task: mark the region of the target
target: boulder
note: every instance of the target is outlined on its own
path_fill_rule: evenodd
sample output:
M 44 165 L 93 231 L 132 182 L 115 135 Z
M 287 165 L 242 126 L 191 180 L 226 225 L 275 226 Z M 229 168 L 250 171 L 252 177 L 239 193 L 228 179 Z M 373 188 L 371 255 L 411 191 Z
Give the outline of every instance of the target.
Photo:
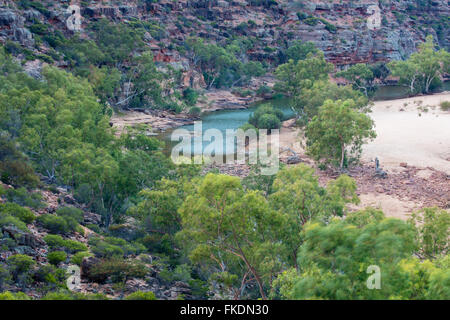
M 163 292 L 164 296 L 171 300 L 175 300 L 181 297 L 188 300 L 193 298 L 192 296 L 192 292 L 188 284 L 178 281 L 179 282 L 175 282 L 175 284 L 167 290 Z
M 26 19 L 28 21 L 36 21 L 34 20 L 41 21 L 42 19 L 42 15 L 39 11 L 32 9 L 24 11 L 23 15 Z
M 86 211 L 84 211 L 84 224 L 87 225 L 91 224 L 98 225 L 101 223 L 101 216 L 98 214 Z
M 14 226 L 6 226 L 2 228 L 3 232 L 3 234 L 8 236 L 11 238 L 15 239 L 18 245 L 28 247 L 32 249 L 35 249 L 46 245 L 44 241 L 36 236 L 30 233 L 21 230 Z
M 297 155 L 292 155 L 294 156 L 289 156 L 287 159 L 287 164 L 297 164 L 301 162 L 301 158 Z
M 34 61 L 29 61 L 25 63 L 24 68 L 25 73 L 34 78 L 38 80 L 42 79 L 42 74 L 43 62 L 40 60 L 32 60 Z
M 17 24 L 18 18 L 14 11 L 7 9 L 0 9 L 0 26 L 11 26 Z
M 122 238 L 128 241 L 134 241 L 139 235 L 139 229 L 136 224 L 132 223 L 126 223 L 122 224 L 114 224 L 110 226 L 109 225 L 109 230 L 114 237 L 117 237 Z
M 25 46 L 30 47 L 34 45 L 34 41 L 32 33 L 27 29 L 25 28 L 16 28 L 14 31 L 14 37 L 16 41 Z
M 138 7 L 134 6 L 123 5 L 118 7 L 122 15 L 125 16 L 132 17 L 136 17 L 138 14 Z

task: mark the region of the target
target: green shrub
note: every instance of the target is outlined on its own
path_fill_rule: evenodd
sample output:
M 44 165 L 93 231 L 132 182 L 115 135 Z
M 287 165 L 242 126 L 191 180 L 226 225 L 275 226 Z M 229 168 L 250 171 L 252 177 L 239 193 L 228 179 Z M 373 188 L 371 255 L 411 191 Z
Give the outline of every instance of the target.
M 268 104 L 265 104 L 258 107 L 256 111 L 249 117 L 249 123 L 256 127 L 260 129 L 277 129 L 281 127 L 281 122 L 284 118 L 284 113 L 280 110 L 275 108 Z
M 137 291 L 129 295 L 124 299 L 126 300 L 157 300 L 155 295 L 154 293 L 150 291 L 148 292 Z
M 68 239 L 68 240 L 63 239 L 61 236 L 57 235 L 48 235 L 43 238 L 44 240 L 51 249 L 64 249 L 69 253 L 74 253 L 82 251 L 87 251 L 87 246 L 84 244 L 80 242 L 73 240 Z
M 55 215 L 49 214 L 45 214 L 38 217 L 37 221 L 42 224 L 44 228 L 48 229 L 51 233 L 65 233 L 69 231 L 69 229 L 65 219 L 61 217 Z
M 183 99 L 185 100 L 186 104 L 190 106 L 194 106 L 197 102 L 199 95 L 197 91 L 192 88 L 188 87 L 183 92 Z
M 78 252 L 87 251 L 87 249 L 88 249 L 86 245 L 80 242 L 73 240 L 72 240 L 68 239 L 70 240 L 65 240 L 64 245 L 65 249 L 70 253 L 74 253 Z
M 240 130 L 241 128 L 244 132 L 248 130 L 255 130 L 256 132 L 257 133 L 258 133 L 258 129 L 253 125 L 248 123 L 246 123 L 239 128 Z
M 19 219 L 25 223 L 28 224 L 32 223 L 36 218 L 33 212 L 30 210 L 19 205 L 15 203 L 9 203 L 9 202 L 4 204 L 0 204 L 0 212 L 8 214 L 15 217 Z
M 47 265 L 42 265 L 33 275 L 33 279 L 38 282 L 42 282 L 44 283 L 51 284 L 59 286 L 63 286 L 65 285 L 66 275 L 66 270 L 59 268 L 55 268 L 53 265 L 49 264 L 45 264 Z
M 31 297 L 27 296 L 25 293 L 21 292 L 14 293 L 7 291 L 5 292 L 0 293 L 0 300 L 31 300 Z
M 15 189 L 8 189 L 6 192 L 6 197 L 9 202 L 13 202 L 18 204 L 22 206 L 25 206 L 30 207 L 36 209 L 43 207 L 43 203 L 41 201 L 42 197 L 41 194 L 37 193 L 30 193 L 26 188 L 22 187 L 23 188 Z
M 123 282 L 130 278 L 143 278 L 147 273 L 147 269 L 144 264 L 135 261 L 131 262 L 116 257 L 111 259 L 103 260 L 97 264 L 92 267 L 90 272 L 90 276 L 97 279 L 107 279 L 109 276 L 114 283 Z
M 40 224 L 42 224 L 44 228 L 48 229 L 52 233 L 58 233 L 63 234 L 71 232 L 77 230 L 78 224 L 74 218 L 66 216 L 62 217 L 50 214 L 45 214 L 38 217 L 37 220 Z
M 167 282 L 178 281 L 188 282 L 191 278 L 191 268 L 190 266 L 186 264 L 176 266 L 173 270 L 165 269 L 163 269 L 159 274 L 160 277 Z
M 91 253 L 86 251 L 81 251 L 83 252 L 78 252 L 72 256 L 71 261 L 72 264 L 77 264 L 75 265 L 81 266 L 82 261 L 85 257 L 89 257 L 93 255 Z
M 121 258 L 124 254 L 124 251 L 118 246 L 109 244 L 105 241 L 101 241 L 96 244 L 96 245 L 92 246 L 92 252 L 97 256 L 103 258 L 110 258 L 116 256 L 120 256 Z
M 269 129 L 279 129 L 281 126 L 281 122 L 279 118 L 272 114 L 265 114 L 261 116 L 258 121 L 258 128 Z
M 9 283 L 12 279 L 11 280 L 11 275 L 9 271 L 1 265 L 0 266 L 0 291 L 2 291 L 5 285 Z
M 34 24 L 29 27 L 31 28 L 29 28 L 31 32 L 40 35 L 44 35 L 48 33 L 48 26 L 44 24 L 40 23 L 34 23 Z
M 201 108 L 200 108 L 196 106 L 189 108 L 189 115 L 193 116 L 194 117 L 199 117 L 201 113 Z
M 63 290 L 60 291 L 47 293 L 43 298 L 42 296 L 42 300 L 77 300 L 75 295 L 70 292 Z
M 87 228 L 95 232 L 96 233 L 101 233 L 101 230 L 99 226 L 95 224 L 89 224 L 85 226 L 87 227 Z
M 58 265 L 61 262 L 65 261 L 67 258 L 67 254 L 63 251 L 52 251 L 54 252 L 50 252 L 47 256 L 48 261 L 52 264 L 54 265 Z
M 130 243 L 123 239 L 114 237 L 106 237 L 105 240 L 108 244 L 119 246 L 124 252 L 125 255 L 136 254 L 140 254 L 146 248 L 142 249 L 142 247 L 138 244 L 134 244 Z
M 318 18 L 311 16 L 309 16 L 309 17 L 303 20 L 305 24 L 312 26 L 316 26 L 318 24 L 319 20 Z
M 6 214 L 4 213 L 0 213 L 0 227 L 9 226 L 14 226 L 21 230 L 22 231 L 28 232 L 28 229 L 25 223 L 17 218 Z
M 191 289 L 192 295 L 196 296 L 197 297 L 206 298 L 208 294 L 209 288 L 207 281 L 203 281 L 199 279 L 192 279 L 188 281 L 188 283 Z
M 122 256 L 126 256 L 132 254 L 139 254 L 145 251 L 147 249 L 142 244 L 136 243 L 130 243 L 123 239 L 114 237 L 107 237 L 103 239 L 103 240 L 97 237 L 92 237 L 89 241 L 89 243 L 92 248 L 92 252 L 98 257 L 104 258 L 108 258 Z
M 16 276 L 19 274 L 25 273 L 29 271 L 35 264 L 34 260 L 29 256 L 21 254 L 15 254 L 17 255 L 10 256 L 6 261 L 12 273 Z
M 271 92 L 271 88 L 265 85 L 260 86 L 257 90 L 256 93 L 259 96 L 263 96 L 269 94 Z
M 51 249 L 56 249 L 63 248 L 65 245 L 65 241 L 61 236 L 57 235 L 46 235 L 43 239 Z
M 440 103 L 441 110 L 446 111 L 450 110 L 450 101 L 444 101 Z
M 28 160 L 22 152 L 18 148 L 15 142 L 10 140 L 2 135 L 0 137 L 0 178 L 2 182 L 15 186 L 23 186 L 36 187 L 39 183 L 39 178 L 35 174 L 33 168 L 29 165 Z
M 68 206 L 69 207 L 63 207 L 59 208 L 56 212 L 57 215 L 66 218 L 70 218 L 75 220 L 79 223 L 83 222 L 84 218 L 84 216 L 83 211 L 77 208 Z
M 308 19 L 308 15 L 306 13 L 302 12 L 297 12 L 297 16 L 300 21 L 301 19 L 301 21 L 306 19 L 307 17 Z

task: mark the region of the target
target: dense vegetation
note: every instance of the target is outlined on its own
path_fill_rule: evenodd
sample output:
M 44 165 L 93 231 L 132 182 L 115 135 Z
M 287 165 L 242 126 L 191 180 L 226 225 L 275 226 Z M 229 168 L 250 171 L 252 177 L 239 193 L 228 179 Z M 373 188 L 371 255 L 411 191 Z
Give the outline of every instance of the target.
M 194 107 L 199 94 L 191 88 L 180 91 L 176 84 L 179 75 L 175 69 L 157 69 L 152 55 L 141 42 L 146 31 L 158 38 L 160 26 L 138 21 L 117 24 L 101 19 L 89 25 L 89 39 L 70 37 L 36 24 L 33 29 L 50 47 L 48 62 L 65 57 L 68 71 L 45 65 L 39 80 L 28 76 L 12 56 L 22 49 L 10 43 L 0 49 L 0 179 L 6 186 L 0 190 L 4 203 L 0 204 L 0 249 L 15 253 L 0 261 L 0 299 L 32 299 L 25 292 L 32 287 L 39 287 L 38 296 L 45 300 L 107 299 L 103 294 L 87 295 L 71 292 L 67 286 L 67 264 L 81 265 L 89 257 L 96 261 L 88 276 L 89 282 L 109 283 L 120 291 L 131 278 L 145 279 L 151 271 L 149 265 L 158 269 L 158 277 L 163 283 L 187 282 L 196 298 L 275 299 L 450 299 L 450 269 L 448 251 L 450 212 L 436 207 L 416 211 L 408 222 L 385 217 L 383 212 L 370 208 L 351 212 L 347 205 L 359 203 L 354 180 L 344 173 L 322 187 L 312 168 L 305 165 L 283 167 L 273 178 L 260 175 L 257 166 L 246 179 L 214 173 L 202 174 L 200 167 L 192 165 L 175 166 L 162 152 L 163 142 L 145 134 L 145 127 L 128 128 L 124 133 L 116 134 L 109 124 L 112 109 L 135 107 L 180 111 L 187 106 Z M 308 151 L 322 168 L 330 165 L 342 170 L 358 158 L 363 142 L 374 137 L 373 122 L 368 115 L 368 104 L 375 87 L 374 80 L 388 75 L 385 66 L 356 65 L 337 74 L 349 81 L 349 86 L 338 86 L 328 79 L 334 68 L 311 43 L 293 42 L 280 59 L 276 72 L 276 90 L 292 98 L 291 107 L 296 112 L 298 125 L 304 127 Z M 256 39 L 235 36 L 224 47 L 192 36 L 181 49 L 202 73 L 208 88 L 232 87 L 249 84 L 251 77 L 264 75 L 268 66 L 241 58 Z M 407 62 L 393 62 L 390 66 L 393 74 L 401 75 L 400 82 L 411 84 L 412 92 L 428 92 L 448 65 L 448 52 L 435 50 L 431 38 Z M 53 212 L 43 213 L 42 192 L 59 193 L 61 189 L 74 197 L 76 205 L 100 215 L 101 223 L 85 224 L 84 212 L 74 206 L 60 206 Z M 279 129 L 283 114 L 269 105 L 262 105 L 248 120 L 256 129 Z M 48 250 L 41 261 L 19 243 L 31 235 L 35 227 L 45 232 L 42 245 Z M 378 270 L 383 286 L 374 289 L 367 283 L 371 270 Z M 138 291 L 124 298 L 134 300 L 155 300 L 155 293 Z M 34 2 L 20 1 L 23 7 L 31 6 L 45 13 L 45 9 Z M 315 18 L 301 17 L 310 24 L 319 23 Z M 261 5 L 270 6 L 272 1 L 260 1 Z M 80 235 L 87 238 L 87 242 L 78 241 Z M 331 33 L 334 26 L 326 24 Z

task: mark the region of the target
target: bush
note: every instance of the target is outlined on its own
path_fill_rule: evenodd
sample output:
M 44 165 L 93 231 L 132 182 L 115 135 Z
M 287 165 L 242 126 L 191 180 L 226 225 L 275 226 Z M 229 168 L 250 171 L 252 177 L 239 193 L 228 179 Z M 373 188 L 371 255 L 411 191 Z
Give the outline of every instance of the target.
M 5 292 L 1 293 L 0 294 L 0 300 L 31 300 L 31 298 L 24 293 L 22 292 L 13 293 L 8 291 Z
M 70 253 L 74 253 L 81 252 L 89 250 L 88 249 L 86 245 L 80 242 L 73 240 L 68 239 L 70 240 L 65 240 L 64 245 L 65 249 Z
M 441 110 L 446 111 L 450 110 L 450 101 L 444 101 L 440 103 Z
M 44 214 L 37 218 L 37 221 L 41 224 L 52 233 L 58 233 L 63 234 L 71 232 L 76 230 L 78 226 L 77 221 L 71 217 L 66 216 L 62 217 L 50 214 Z
M 129 262 L 124 260 L 120 258 L 111 258 L 113 259 L 104 260 L 93 266 L 89 275 L 93 278 L 102 279 L 107 279 L 109 276 L 114 283 L 123 282 L 130 278 L 143 278 L 147 273 L 147 268 L 143 264 L 135 262 Z
M 34 214 L 28 209 L 20 206 L 20 205 L 13 203 L 6 203 L 4 204 L 0 204 L 0 212 L 8 214 L 17 218 L 24 222 L 24 223 L 29 224 L 33 222 L 36 218 Z
M 190 266 L 186 264 L 182 264 L 177 266 L 172 270 L 165 269 L 160 272 L 159 276 L 164 280 L 168 282 L 176 281 L 180 281 L 187 282 L 192 279 L 191 276 L 191 271 L 192 271 Z
M 55 292 L 51 292 L 47 293 L 43 298 L 42 296 L 42 300 L 76 300 L 76 296 L 73 294 L 69 292 L 62 290 L 61 291 Z
M 60 268 L 56 268 L 52 265 L 51 264 L 47 264 L 40 267 L 33 275 L 33 279 L 38 282 L 40 282 L 57 285 L 58 286 L 63 286 L 65 285 L 66 275 L 66 270 Z
M 30 26 L 30 31 L 33 33 L 40 35 L 44 35 L 48 33 L 48 26 L 44 24 L 40 23 L 34 23 L 34 24 Z
M 435 207 L 433 208 L 424 208 L 411 214 L 409 221 L 416 229 L 416 240 L 419 246 L 419 252 L 420 256 L 432 259 L 439 256 L 444 256 L 447 254 L 450 247 L 449 243 L 450 233 L 450 211 L 449 211 Z
M 98 225 L 94 224 L 89 224 L 85 226 L 87 227 L 87 228 L 95 232 L 96 233 L 101 233 L 101 229 Z
M 36 209 L 41 208 L 43 205 L 41 201 L 42 197 L 41 194 L 37 193 L 30 193 L 26 188 L 22 187 L 23 188 L 15 189 L 8 189 L 6 192 L 6 197 L 9 202 L 13 202 L 18 204 L 22 206 L 25 206 L 30 207 Z
M 24 185 L 34 187 L 39 184 L 39 178 L 35 174 L 33 168 L 28 163 L 27 159 L 22 152 L 19 151 L 15 143 L 3 135 L 0 135 L 0 178 L 4 183 L 16 186 L 22 186 Z
M 57 235 L 48 235 L 43 238 L 43 239 L 51 249 L 59 249 L 64 247 L 65 245 L 65 241 L 61 236 Z
M 265 85 L 260 86 L 257 90 L 256 93 L 259 96 L 264 96 L 271 93 L 271 88 Z
M 92 248 L 92 252 L 97 256 L 103 258 L 108 258 L 122 256 L 126 256 L 132 254 L 139 254 L 143 252 L 146 248 L 142 244 L 136 243 L 130 243 L 123 239 L 119 238 L 111 237 L 107 237 L 103 240 L 97 237 L 93 237 L 88 241 Z
M 37 220 L 40 224 L 42 224 L 44 228 L 48 229 L 51 233 L 65 233 L 69 231 L 66 221 L 64 218 L 50 214 L 45 214 L 38 217 Z
M 129 295 L 124 299 L 126 300 L 157 300 L 155 295 L 154 293 L 150 291 L 148 292 L 137 291 Z
M 75 292 L 71 292 L 67 290 L 61 289 L 61 290 L 54 292 L 50 292 L 45 295 L 42 299 L 43 300 L 109 300 L 107 296 L 103 294 L 99 293 L 93 294 L 84 294 Z
M 261 116 L 258 121 L 258 128 L 271 129 L 279 129 L 281 126 L 281 122 L 279 118 L 272 114 L 265 114 Z
M 257 109 L 249 118 L 249 123 L 254 126 L 260 129 L 277 129 L 281 127 L 281 122 L 284 118 L 284 114 L 281 110 L 273 108 L 270 104 L 264 104 L 257 108 Z
M 44 240 L 51 249 L 64 249 L 69 253 L 74 253 L 82 251 L 87 251 L 88 249 L 86 245 L 80 242 L 73 240 L 64 240 L 61 236 L 57 235 L 48 235 L 43 238 Z
M 65 261 L 67 258 L 67 254 L 63 251 L 56 251 L 49 253 L 47 256 L 48 261 L 52 264 L 54 265 L 58 265 L 61 262 Z
M 240 130 L 241 128 L 244 132 L 248 130 L 255 130 L 258 135 L 258 129 L 254 126 L 252 124 L 246 123 L 239 128 Z
M 197 102 L 199 95 L 199 93 L 195 90 L 194 89 L 189 87 L 183 91 L 183 99 L 185 100 L 186 104 L 190 106 L 194 106 Z
M 106 258 L 110 258 L 116 256 L 120 256 L 121 258 L 124 254 L 124 252 L 119 246 L 108 244 L 107 242 L 103 241 L 99 241 L 95 244 L 91 244 L 91 241 L 90 243 L 92 247 L 92 251 L 97 257 Z
M 301 21 L 306 19 L 307 17 L 308 19 L 308 15 L 306 13 L 302 12 L 297 12 L 297 16 L 300 21 L 301 19 Z
M 82 261 L 85 257 L 89 257 L 93 255 L 91 253 L 86 251 L 81 251 L 83 252 L 78 252 L 72 256 L 71 261 L 72 264 L 77 264 L 75 265 L 81 266 Z
M 21 254 L 18 254 L 11 256 L 7 259 L 7 263 L 10 268 L 10 269 L 15 276 L 19 274 L 25 273 L 29 271 L 35 264 L 34 260 L 29 256 Z
M 195 106 L 196 107 L 191 107 L 188 113 L 190 113 L 188 114 L 194 117 L 199 117 L 201 113 L 201 109 L 200 108 Z
M 311 16 L 309 16 L 309 17 L 303 20 L 305 24 L 312 26 L 316 26 L 318 24 L 319 20 L 318 18 Z
M 0 265 L 0 291 L 2 291 L 5 284 L 6 284 L 10 283 L 11 279 L 11 276 L 8 270 L 7 269 L 2 267 L 2 265 Z
M 66 218 L 70 218 L 75 220 L 79 223 L 83 222 L 84 218 L 84 216 L 83 211 L 77 208 L 68 206 L 69 207 L 63 207 L 59 208 L 56 212 L 57 215 Z
M 21 231 L 28 232 L 28 229 L 25 223 L 17 218 L 6 214 L 4 213 L 0 213 L 0 227 L 8 226 L 8 225 L 17 227 L 17 228 L 21 230 Z

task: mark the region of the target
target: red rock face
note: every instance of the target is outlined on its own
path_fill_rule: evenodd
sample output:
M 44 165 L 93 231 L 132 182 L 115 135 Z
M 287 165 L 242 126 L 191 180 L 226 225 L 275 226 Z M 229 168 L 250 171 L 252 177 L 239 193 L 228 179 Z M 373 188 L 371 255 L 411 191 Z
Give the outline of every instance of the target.
M 275 5 L 272 1 L 252 6 L 250 1 L 192 0 L 164 1 L 144 4 L 135 0 L 130 1 L 117 1 L 112 4 L 99 3 L 80 8 L 85 28 L 92 19 L 106 18 L 117 22 L 134 20 L 147 22 L 160 28 L 161 34 L 156 41 L 149 35 L 147 40 L 149 45 L 167 49 L 171 43 L 175 45 L 170 49 L 153 50 L 156 62 L 167 63 L 179 62 L 183 55 L 177 55 L 176 46 L 182 46 L 187 37 L 200 36 L 209 41 L 222 43 L 231 37 L 252 37 L 256 39 L 255 46 L 248 54 L 248 58 L 265 61 L 271 63 L 277 62 L 279 51 L 285 49 L 292 40 L 312 41 L 324 52 L 327 59 L 339 67 L 350 64 L 404 59 L 416 50 L 417 43 L 423 41 L 428 34 L 432 34 L 442 47 L 449 48 L 450 40 L 449 29 L 445 22 L 450 12 L 447 0 L 433 1 L 421 7 L 414 1 L 386 0 L 381 3 L 371 0 L 349 1 L 331 0 L 294 1 L 278 0 Z M 32 46 L 34 42 L 28 36 L 27 27 L 31 22 L 27 17 L 30 13 L 15 9 L 8 9 L 0 7 L 0 42 L 11 40 L 19 41 L 24 45 Z M 52 15 L 46 17 L 39 13 L 33 18 L 53 25 L 64 32 L 64 8 L 58 1 L 48 8 Z M 379 6 L 382 23 L 380 27 L 370 31 L 367 25 L 367 20 L 373 18 L 369 6 Z M 274 49 L 273 52 L 267 52 L 266 47 Z

